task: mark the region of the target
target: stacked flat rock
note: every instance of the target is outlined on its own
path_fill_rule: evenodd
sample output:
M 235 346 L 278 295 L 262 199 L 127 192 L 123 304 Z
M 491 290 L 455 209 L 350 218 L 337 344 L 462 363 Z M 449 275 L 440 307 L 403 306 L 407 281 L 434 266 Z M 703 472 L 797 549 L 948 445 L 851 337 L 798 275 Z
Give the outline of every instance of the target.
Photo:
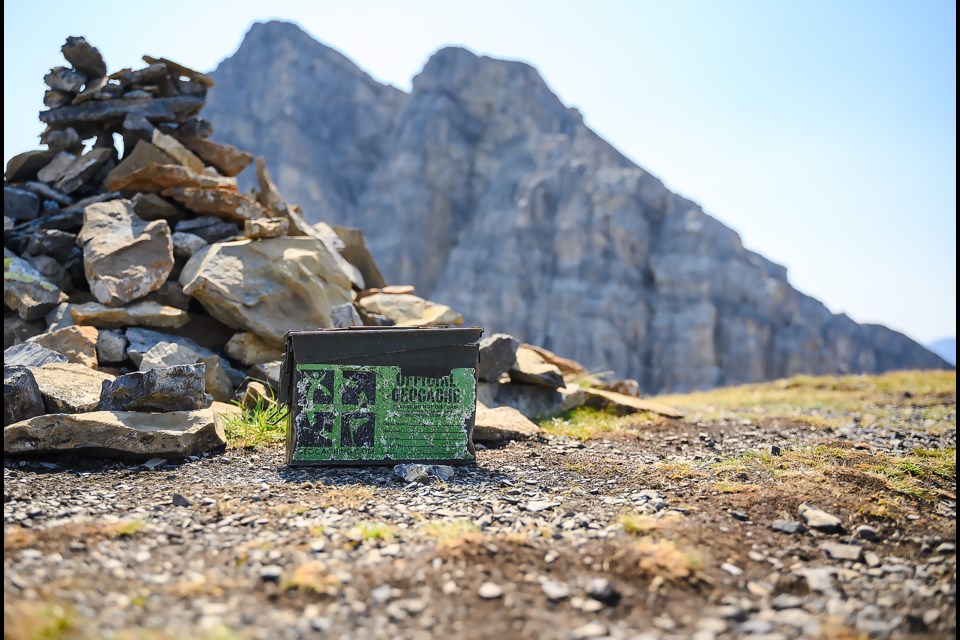
M 251 378 L 276 387 L 285 332 L 294 330 L 357 326 L 423 326 L 463 324 L 462 316 L 449 307 L 416 296 L 413 286 L 388 286 L 359 229 L 307 223 L 301 208 L 282 197 L 262 157 L 252 166 L 258 187 L 248 194 L 238 191 L 237 176 L 253 162 L 252 154 L 211 139 L 213 125 L 199 116 L 213 80 L 207 75 L 167 59 L 143 56 L 146 67 L 109 72 L 100 52 L 81 37 L 69 37 L 61 49 L 68 65 L 49 70 L 41 120 L 46 126 L 39 140 L 47 148 L 20 153 L 7 163 L 4 186 L 4 291 L 5 407 L 5 453 L 74 449 L 130 455 L 172 455 L 224 440 L 209 405 L 242 398 Z M 562 359 L 500 335 L 482 367 L 482 397 L 492 406 L 513 406 L 527 415 L 542 415 L 588 401 L 578 385 L 571 386 Z M 149 433 L 178 423 L 171 414 L 182 416 L 181 446 L 170 448 L 170 439 L 152 438 Z M 130 438 L 124 429 L 147 429 L 136 447 L 119 451 L 115 444 Z M 217 437 L 197 436 L 196 429 L 213 429 Z M 149 441 L 164 442 L 164 451 L 150 450 Z M 136 412 L 163 417 L 131 419 Z M 76 420 L 62 419 L 64 414 L 87 416 Z M 63 435 L 72 428 L 81 429 L 71 438 Z

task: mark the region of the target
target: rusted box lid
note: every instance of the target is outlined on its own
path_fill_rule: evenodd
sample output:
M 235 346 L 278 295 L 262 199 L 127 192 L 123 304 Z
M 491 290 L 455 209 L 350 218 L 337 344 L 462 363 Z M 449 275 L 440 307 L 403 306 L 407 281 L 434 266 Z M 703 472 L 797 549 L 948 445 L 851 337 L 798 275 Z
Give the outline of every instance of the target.
M 455 464 L 473 462 L 476 456 L 472 438 L 476 408 L 476 372 L 482 328 L 439 328 L 359 327 L 311 331 L 292 331 L 287 334 L 280 380 L 279 399 L 290 407 L 287 430 L 287 464 L 292 465 L 365 465 L 410 462 Z

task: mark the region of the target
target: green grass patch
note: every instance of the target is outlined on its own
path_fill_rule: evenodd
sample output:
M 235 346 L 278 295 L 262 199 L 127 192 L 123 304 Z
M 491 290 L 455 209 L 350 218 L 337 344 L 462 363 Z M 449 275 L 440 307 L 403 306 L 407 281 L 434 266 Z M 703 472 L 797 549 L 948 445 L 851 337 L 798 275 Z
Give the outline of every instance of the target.
M 274 445 L 285 441 L 286 435 L 288 413 L 285 406 L 259 397 L 254 407 L 244 407 L 238 402 L 234 403 L 241 409 L 237 412 L 223 414 L 223 420 L 228 446 L 232 448 L 255 448 Z
M 361 541 L 378 540 L 388 541 L 394 539 L 397 535 L 397 531 L 395 527 L 386 523 L 370 522 L 361 522 L 347 532 L 347 536 L 352 539 Z
M 560 416 L 540 421 L 540 426 L 545 434 L 557 436 L 567 436 L 582 440 L 587 440 L 602 437 L 613 432 L 622 431 L 644 420 L 645 414 L 634 414 L 622 416 L 609 409 L 599 409 L 588 407 L 578 407 Z
M 736 492 L 738 484 L 731 479 L 745 473 L 752 478 L 758 477 L 779 478 L 799 475 L 844 478 L 849 482 L 858 477 L 868 476 L 882 481 L 892 492 L 920 501 L 931 501 L 954 495 L 956 480 L 956 453 L 954 448 L 929 450 L 919 449 L 902 456 L 867 451 L 844 446 L 819 445 L 784 451 L 779 457 L 760 451 L 750 451 L 726 457 L 707 465 L 706 469 L 719 479 L 714 486 L 723 492 Z
M 123 538 L 132 536 L 142 531 L 144 527 L 143 521 L 138 519 L 118 523 L 115 536 L 119 538 Z
M 952 371 L 899 371 L 878 375 L 825 376 L 801 376 L 769 382 L 716 389 L 710 391 L 662 396 L 656 399 L 686 411 L 688 420 L 742 420 L 785 419 L 818 427 L 837 427 L 855 418 L 867 424 L 882 421 L 888 426 L 902 425 L 937 432 L 956 427 L 956 373 Z

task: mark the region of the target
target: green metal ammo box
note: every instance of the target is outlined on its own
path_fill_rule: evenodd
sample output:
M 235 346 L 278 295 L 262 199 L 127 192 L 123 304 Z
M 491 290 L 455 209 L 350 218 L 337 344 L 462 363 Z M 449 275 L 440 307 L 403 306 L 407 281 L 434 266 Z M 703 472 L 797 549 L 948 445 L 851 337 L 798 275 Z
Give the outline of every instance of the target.
M 476 375 L 481 327 L 455 328 L 357 327 L 353 328 L 287 332 L 280 378 L 279 400 L 289 406 L 287 429 L 287 463 L 294 466 L 317 465 L 389 465 L 407 462 L 454 464 L 466 464 L 476 461 L 472 436 L 476 412 Z

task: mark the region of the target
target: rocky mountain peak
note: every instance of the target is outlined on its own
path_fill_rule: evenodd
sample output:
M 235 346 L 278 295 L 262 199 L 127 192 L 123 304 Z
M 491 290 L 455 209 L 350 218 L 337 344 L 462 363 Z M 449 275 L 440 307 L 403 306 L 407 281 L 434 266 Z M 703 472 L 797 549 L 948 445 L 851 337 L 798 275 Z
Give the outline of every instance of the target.
M 884 328 L 856 324 L 789 286 L 784 268 L 743 247 L 738 235 L 691 201 L 676 194 L 585 126 L 578 111 L 565 106 L 531 65 L 481 56 L 457 46 L 437 50 L 413 81 L 410 95 L 378 83 L 351 63 L 290 24 L 255 25 L 237 53 L 218 67 L 207 110 L 221 139 L 264 154 L 284 194 L 303 206 L 305 218 L 363 227 L 388 282 L 415 284 L 420 292 L 462 311 L 467 320 L 567 354 L 594 369 L 637 379 L 645 391 L 680 390 L 750 382 L 802 373 L 833 373 L 947 366 L 945 362 L 907 337 Z

